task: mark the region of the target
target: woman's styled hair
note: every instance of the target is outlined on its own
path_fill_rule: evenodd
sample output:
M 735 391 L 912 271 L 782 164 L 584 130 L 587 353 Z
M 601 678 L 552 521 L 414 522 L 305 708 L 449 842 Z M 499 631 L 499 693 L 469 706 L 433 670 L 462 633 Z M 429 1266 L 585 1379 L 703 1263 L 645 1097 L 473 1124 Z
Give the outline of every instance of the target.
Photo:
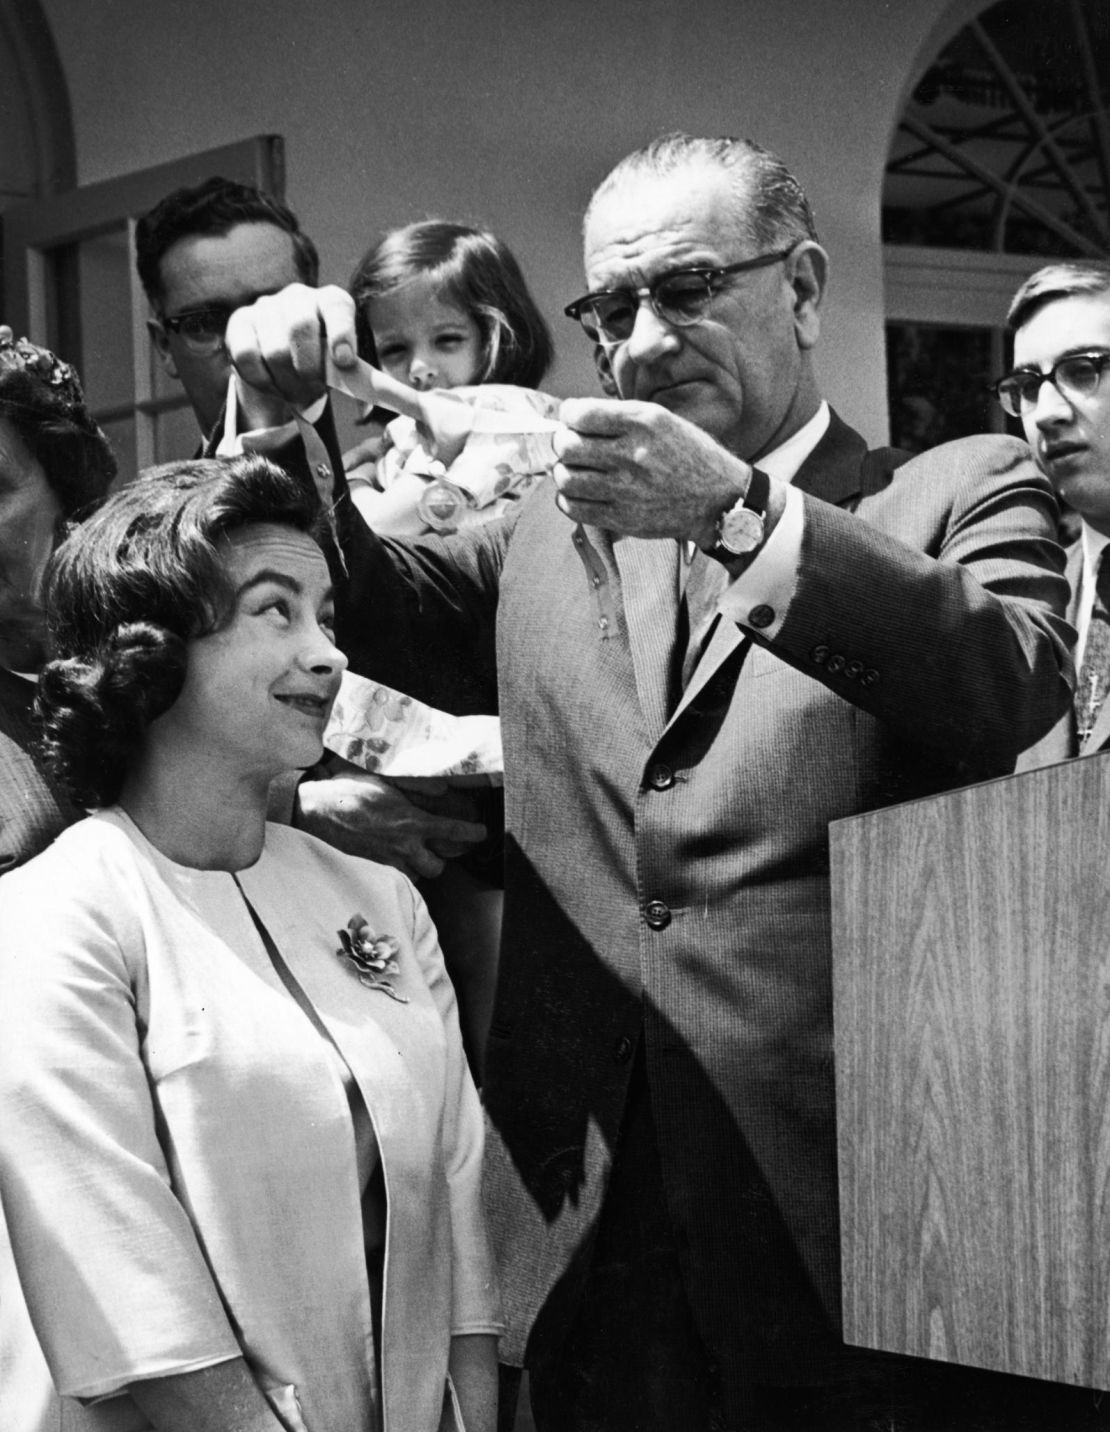
M 321 514 L 316 490 L 257 454 L 180 462 L 149 468 L 70 534 L 51 559 L 46 578 L 46 606 L 54 654 L 40 675 L 37 708 L 43 728 L 42 747 L 47 763 L 83 806 L 104 806 L 117 800 L 128 768 L 149 725 L 173 705 L 185 682 L 188 641 L 217 631 L 230 617 L 234 600 L 220 543 L 232 533 L 254 524 L 277 523 L 316 537 Z
M 8 327 L 0 325 L 0 418 L 14 430 L 31 456 L 40 464 L 48 485 L 58 501 L 64 521 L 73 520 L 92 510 L 106 495 L 117 470 L 116 458 L 105 435 L 89 413 L 76 371 L 51 352 L 22 338 L 16 339 Z
M 534 389 L 540 385 L 555 356 L 550 331 L 527 287 L 518 263 L 509 248 L 492 233 L 450 222 L 429 219 L 390 231 L 363 257 L 352 276 L 349 289 L 355 302 L 359 350 L 368 361 L 377 362 L 369 315 L 369 300 L 386 295 L 420 276 L 429 276 L 445 298 L 475 319 L 483 336 L 484 369 L 478 381 L 516 384 Z

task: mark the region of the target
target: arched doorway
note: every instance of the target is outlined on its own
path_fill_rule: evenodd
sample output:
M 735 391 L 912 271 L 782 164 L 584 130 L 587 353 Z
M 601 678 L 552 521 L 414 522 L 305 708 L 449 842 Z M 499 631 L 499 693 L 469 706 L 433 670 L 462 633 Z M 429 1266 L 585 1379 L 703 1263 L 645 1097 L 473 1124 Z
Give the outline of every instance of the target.
M 883 190 L 883 229 L 891 435 L 894 443 L 918 450 L 959 435 L 1004 427 L 1002 415 L 984 389 L 1009 364 L 1008 340 L 1001 326 L 1008 300 L 1023 278 L 1050 257 L 1110 254 L 1110 7 L 1100 0 L 998 0 L 958 31 L 927 66 L 904 107 L 890 150 Z
M 53 38 L 37 0 L 0 0 L 0 211 L 15 204 L 62 192 L 74 186 L 76 173 L 74 140 L 68 92 Z

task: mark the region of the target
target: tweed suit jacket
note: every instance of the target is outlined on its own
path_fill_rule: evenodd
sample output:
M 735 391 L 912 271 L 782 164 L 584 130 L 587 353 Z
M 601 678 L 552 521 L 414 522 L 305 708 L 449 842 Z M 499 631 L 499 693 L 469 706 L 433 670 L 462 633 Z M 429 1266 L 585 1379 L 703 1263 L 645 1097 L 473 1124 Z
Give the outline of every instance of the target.
M 1049 733 L 1022 755 L 1018 763 L 1018 770 L 1026 770 L 1076 757 L 1080 754 L 1074 706 L 1071 706 L 1060 718 Z M 1081 538 L 1068 547 L 1065 574 L 1069 584 L 1069 599 L 1066 616 L 1073 628 L 1078 626 L 1079 593 L 1083 567 L 1083 543 Z M 1098 713 L 1082 755 L 1093 755 L 1110 747 L 1110 702 L 1105 702 Z
M 691 1306 L 727 1383 L 805 1379 L 838 1350 L 839 1264 L 833 1087 L 828 822 L 840 817 L 1011 771 L 1019 751 L 1048 730 L 1069 700 L 1062 555 L 1054 542 L 1055 500 L 1021 442 L 989 436 L 948 445 L 897 469 L 836 418 L 794 483 L 806 496 L 800 583 L 774 642 L 720 621 L 676 707 L 648 679 L 653 666 L 664 680 L 652 623 L 629 624 L 622 600 L 619 540 L 571 524 L 555 507 L 549 485 L 534 490 L 511 520 L 448 539 L 377 543 L 368 533 L 348 549 L 348 562 L 366 600 L 379 590 L 407 620 L 377 634 L 383 643 L 417 642 L 426 625 L 478 650 L 494 622 L 506 767 L 506 905 L 500 974 L 483 1090 L 488 1116 L 486 1199 L 510 1325 L 501 1358 L 522 1362 L 529 1337 L 559 1337 L 590 1250 L 637 1047 L 642 1042 L 665 1184 Z M 450 707 L 452 693 L 427 669 L 424 697 Z
M 65 827 L 78 819 L 82 813 L 74 807 L 63 791 L 44 770 L 32 754 L 35 732 L 31 717 L 34 686 L 0 667 L 0 874 L 15 868 L 46 848 Z

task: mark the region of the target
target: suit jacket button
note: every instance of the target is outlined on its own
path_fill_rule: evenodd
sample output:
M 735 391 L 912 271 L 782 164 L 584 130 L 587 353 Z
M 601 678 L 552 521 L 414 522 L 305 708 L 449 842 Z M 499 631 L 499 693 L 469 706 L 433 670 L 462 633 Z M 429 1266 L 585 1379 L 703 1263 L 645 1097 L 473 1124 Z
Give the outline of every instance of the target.
M 831 673 L 838 673 L 844 669 L 846 663 L 843 655 L 839 654 L 834 654 L 827 660 L 827 670 Z
M 614 1056 L 618 1063 L 626 1063 L 630 1058 L 633 1051 L 633 1042 L 628 1036 L 622 1036 L 616 1043 L 614 1050 Z
M 672 920 L 672 914 L 669 908 L 664 902 L 657 900 L 651 900 L 645 908 L 645 915 L 646 921 L 651 928 L 658 931 L 666 928 Z
M 828 646 L 824 644 L 819 644 L 812 649 L 811 658 L 816 664 L 824 664 L 828 659 L 830 650 Z
M 766 628 L 774 622 L 776 615 L 774 608 L 769 605 L 763 604 L 753 608 L 749 614 L 748 624 L 758 629 Z
M 879 672 L 872 668 L 864 671 L 860 677 L 861 684 L 865 687 L 873 686 L 879 679 Z
M 662 791 L 668 789 L 674 785 L 675 781 L 674 773 L 671 767 L 661 762 L 651 765 L 648 774 L 648 783 L 655 791 Z
M 859 678 L 863 671 L 863 663 L 858 660 L 853 660 L 848 662 L 845 668 L 845 673 L 846 677 L 853 679 Z

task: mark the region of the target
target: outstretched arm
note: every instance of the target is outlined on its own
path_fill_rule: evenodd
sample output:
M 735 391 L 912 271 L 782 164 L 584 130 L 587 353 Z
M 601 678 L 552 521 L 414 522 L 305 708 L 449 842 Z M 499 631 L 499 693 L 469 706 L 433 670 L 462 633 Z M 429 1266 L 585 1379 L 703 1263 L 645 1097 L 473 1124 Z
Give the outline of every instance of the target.
M 225 343 L 242 385 L 300 409 L 309 407 L 326 393 L 326 357 L 329 353 L 339 370 L 352 370 L 357 362 L 353 299 L 337 285 L 315 289 L 296 283 L 277 294 L 260 298 L 248 307 L 237 310 L 229 320 Z
M 298 826 L 340 850 L 396 867 L 411 878 L 438 876 L 446 861 L 483 842 L 487 833 L 483 824 L 441 810 L 423 808 L 392 783 L 332 757 L 327 779 L 301 782 L 297 789 L 294 821 Z M 441 805 L 462 792 L 446 793 Z

